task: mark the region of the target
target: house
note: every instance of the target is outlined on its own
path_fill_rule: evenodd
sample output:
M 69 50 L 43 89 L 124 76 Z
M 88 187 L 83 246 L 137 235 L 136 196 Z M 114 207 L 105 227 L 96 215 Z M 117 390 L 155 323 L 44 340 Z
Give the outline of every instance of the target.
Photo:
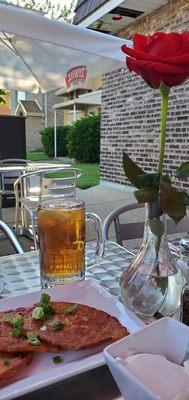
M 44 126 L 44 112 L 41 106 L 37 100 L 20 100 L 17 106 L 14 114 L 17 116 L 22 116 L 26 117 L 26 147 L 27 151 L 33 151 L 41 149 L 42 145 L 41 144 L 41 138 L 39 132 Z
M 77 71 L 79 69 L 85 69 L 85 66 L 77 66 L 71 69 L 67 74 L 67 87 L 61 88 L 55 92 L 55 95 L 62 97 L 61 101 L 53 106 L 53 108 L 56 112 L 62 110 L 63 112 L 64 125 L 70 125 L 77 120 L 81 118 L 84 118 L 88 115 L 99 113 L 101 108 L 101 87 L 102 83 L 101 76 L 93 78 L 86 84 L 85 79 L 87 72 Z
M 123 28 L 133 23 L 140 18 L 148 15 L 158 8 L 164 5 L 169 1 L 165 0 L 127 0 L 123 1 L 117 0 L 78 0 L 75 7 L 75 15 L 73 21 L 74 24 L 78 25 L 110 34 L 115 35 Z
M 41 141 L 41 136 L 39 132 L 42 128 L 50 126 L 54 126 L 54 121 L 53 106 L 57 101 L 57 97 L 54 90 L 44 94 L 41 93 L 35 94 L 24 92 L 11 92 L 11 113 L 15 115 L 22 115 L 26 117 L 26 150 L 31 151 L 42 150 L 43 148 Z M 57 110 L 57 125 L 63 125 L 63 114 L 62 110 Z
M 11 115 L 10 97 L 10 93 L 8 90 L 5 96 L 4 96 L 6 103 L 7 104 L 0 104 L 0 115 Z
M 132 74 L 125 68 L 105 75 L 102 79 L 101 122 L 101 182 L 125 185 L 126 180 L 122 165 L 122 155 L 123 149 L 147 172 L 152 172 L 157 170 L 159 147 L 160 117 L 160 96 L 159 92 L 148 87 L 142 79 L 136 75 Z M 74 23 L 83 26 L 116 35 L 123 38 L 132 39 L 135 33 L 150 34 L 159 31 L 169 32 L 174 31 L 181 32 L 189 29 L 189 0 L 130 0 L 126 1 L 112 0 L 78 0 L 75 11 Z M 181 162 L 188 161 L 189 145 L 188 137 L 189 125 L 189 80 L 181 86 L 172 88 L 169 103 L 169 111 L 167 123 L 167 138 L 165 164 L 165 173 L 174 172 Z M 185 182 L 183 186 L 188 188 L 189 184 Z

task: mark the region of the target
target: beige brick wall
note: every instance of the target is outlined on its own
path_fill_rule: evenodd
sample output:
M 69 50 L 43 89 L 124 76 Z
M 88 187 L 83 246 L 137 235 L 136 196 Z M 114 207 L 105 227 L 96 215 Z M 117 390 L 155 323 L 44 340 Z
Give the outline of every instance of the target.
M 44 126 L 44 122 L 42 122 L 42 118 L 40 117 L 34 117 L 30 116 L 26 118 L 26 149 L 27 151 L 31 151 L 42 150 L 43 148 L 43 146 L 41 142 L 41 135 L 39 134 L 40 128 L 41 130 Z

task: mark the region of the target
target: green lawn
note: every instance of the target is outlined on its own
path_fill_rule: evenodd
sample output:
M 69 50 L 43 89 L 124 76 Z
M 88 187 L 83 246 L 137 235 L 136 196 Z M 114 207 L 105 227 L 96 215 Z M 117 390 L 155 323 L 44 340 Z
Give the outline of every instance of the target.
M 83 176 L 78 180 L 77 187 L 81 189 L 86 189 L 88 188 L 99 184 L 99 175 L 100 169 L 99 164 L 89 163 L 75 163 L 71 165 L 73 166 L 71 167 L 76 167 L 81 169 L 83 173 Z M 39 161 L 50 160 L 54 161 L 51 159 L 43 152 L 28 152 L 27 155 L 27 159 L 31 161 Z
M 49 160 L 50 158 L 43 152 L 28 152 L 27 155 L 27 159 L 31 161 L 37 161 L 35 162 L 40 161 Z

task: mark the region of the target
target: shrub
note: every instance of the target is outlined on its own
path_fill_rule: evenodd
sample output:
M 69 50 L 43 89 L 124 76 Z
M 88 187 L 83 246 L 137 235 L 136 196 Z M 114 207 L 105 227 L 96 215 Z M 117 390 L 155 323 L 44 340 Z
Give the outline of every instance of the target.
M 43 128 L 40 132 L 41 136 L 41 140 L 43 145 L 45 149 L 45 153 L 50 157 L 54 157 L 54 127 L 46 127 L 48 128 Z M 67 146 L 67 137 L 70 127 L 68 126 L 57 126 L 57 156 L 61 157 L 62 156 L 66 156 L 68 155 Z
M 67 145 L 66 143 L 68 155 L 70 158 L 74 158 L 74 139 L 73 141 L 74 135 L 74 125 L 72 125 L 68 128 L 70 128 L 67 135 Z
M 79 162 L 87 162 L 94 163 L 99 162 L 100 156 L 100 115 L 96 115 L 92 116 L 89 116 L 86 118 L 81 119 L 75 122 L 72 128 L 70 129 L 67 137 L 68 141 L 67 145 L 68 153 L 70 157 L 74 157 L 75 160 Z

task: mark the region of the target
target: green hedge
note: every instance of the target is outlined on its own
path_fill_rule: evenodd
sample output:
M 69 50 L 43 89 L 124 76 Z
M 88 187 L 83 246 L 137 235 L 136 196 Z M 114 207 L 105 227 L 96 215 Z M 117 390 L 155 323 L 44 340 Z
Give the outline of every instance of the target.
M 91 163 L 95 163 L 99 162 L 100 156 L 100 115 L 95 115 L 93 116 L 89 116 L 86 118 L 81 119 L 77 121 L 71 126 L 57 126 L 57 155 L 60 157 L 68 156 L 75 159 L 78 162 Z M 44 128 L 40 131 L 42 143 L 45 149 L 45 153 L 50 157 L 54 157 L 54 127 L 48 127 Z
M 92 116 L 85 118 L 76 121 L 69 131 L 68 136 L 68 142 L 67 147 L 69 156 L 74 158 L 78 162 L 85 162 L 94 163 L 99 162 L 100 156 L 100 115 L 96 115 Z
M 57 126 L 57 156 L 61 157 L 66 156 L 68 156 L 67 145 L 67 138 L 70 127 L 71 126 Z M 41 140 L 45 150 L 45 152 L 49 157 L 53 157 L 54 155 L 54 127 L 46 127 L 48 128 L 43 128 L 40 132 L 41 136 Z

